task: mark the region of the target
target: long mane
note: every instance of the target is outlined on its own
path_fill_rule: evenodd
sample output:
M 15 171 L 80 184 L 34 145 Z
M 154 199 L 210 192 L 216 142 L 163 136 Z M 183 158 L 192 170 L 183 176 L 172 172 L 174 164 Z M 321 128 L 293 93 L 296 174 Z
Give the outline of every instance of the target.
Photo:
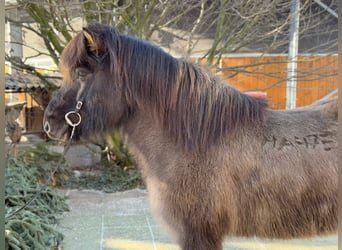
M 265 100 L 246 95 L 223 82 L 208 70 L 201 66 L 182 59 L 177 59 L 166 53 L 156 46 L 142 40 L 121 34 L 116 29 L 96 24 L 87 26 L 110 55 L 105 63 L 111 65 L 109 69 L 115 84 L 120 84 L 124 92 L 124 96 L 131 109 L 150 107 L 158 123 L 179 143 L 189 150 L 206 150 L 211 144 L 220 143 L 222 138 L 235 132 L 237 128 L 244 126 L 252 126 L 262 120 L 267 104 Z M 63 74 L 66 78 L 70 77 L 71 68 L 82 63 L 87 55 L 87 47 L 83 44 L 81 32 L 67 46 L 61 58 L 61 69 L 65 69 Z

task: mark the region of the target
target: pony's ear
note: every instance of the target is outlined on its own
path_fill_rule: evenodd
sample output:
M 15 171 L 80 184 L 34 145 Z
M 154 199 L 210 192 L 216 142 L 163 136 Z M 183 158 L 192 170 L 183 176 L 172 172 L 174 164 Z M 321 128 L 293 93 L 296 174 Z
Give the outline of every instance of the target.
M 94 39 L 92 34 L 87 28 L 83 27 L 83 35 L 84 35 L 87 46 L 91 52 L 96 53 L 94 54 L 98 54 L 99 49 L 100 49 L 98 44 L 96 43 L 95 39 Z

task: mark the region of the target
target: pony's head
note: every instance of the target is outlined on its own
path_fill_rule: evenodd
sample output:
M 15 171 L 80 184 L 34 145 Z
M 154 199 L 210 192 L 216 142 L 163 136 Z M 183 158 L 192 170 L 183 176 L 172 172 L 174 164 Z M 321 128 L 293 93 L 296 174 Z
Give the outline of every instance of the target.
M 84 137 L 88 138 L 93 135 L 102 134 L 109 131 L 113 127 L 118 124 L 129 115 L 129 108 L 122 97 L 120 80 L 118 79 L 120 66 L 117 60 L 120 49 L 120 35 L 115 29 L 98 24 L 92 24 L 76 35 L 67 45 L 63 51 L 60 61 L 60 69 L 63 79 L 63 83 L 61 88 L 57 92 L 45 110 L 43 126 L 49 137 L 65 141 L 70 135 L 72 127 L 68 125 L 67 120 L 76 120 L 71 122 L 79 123 L 78 119 L 81 119 L 80 123 L 75 130 L 77 138 Z M 68 112 L 73 113 L 65 117 Z

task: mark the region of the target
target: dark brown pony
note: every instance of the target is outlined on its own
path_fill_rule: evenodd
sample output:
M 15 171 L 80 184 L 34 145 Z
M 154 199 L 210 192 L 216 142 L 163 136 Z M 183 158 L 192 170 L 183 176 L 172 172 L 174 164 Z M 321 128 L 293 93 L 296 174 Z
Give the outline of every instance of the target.
M 78 139 L 97 138 L 119 127 L 127 137 L 127 145 L 143 174 L 150 196 L 150 205 L 154 214 L 166 227 L 182 249 L 205 250 L 222 249 L 222 242 L 225 236 L 252 236 L 272 238 L 305 237 L 335 233 L 337 226 L 337 101 L 288 111 L 269 110 L 264 100 L 246 95 L 224 83 L 200 66 L 171 56 L 147 42 L 118 33 L 114 28 L 98 24 L 92 24 L 76 35 L 65 48 L 61 57 L 60 68 L 65 82 L 45 111 L 44 127 L 50 137 L 64 141 L 70 136 L 71 130 L 64 118 L 66 113 L 75 109 L 77 101 L 82 100 L 83 105 L 75 110 L 82 116 L 81 124 L 74 130 Z

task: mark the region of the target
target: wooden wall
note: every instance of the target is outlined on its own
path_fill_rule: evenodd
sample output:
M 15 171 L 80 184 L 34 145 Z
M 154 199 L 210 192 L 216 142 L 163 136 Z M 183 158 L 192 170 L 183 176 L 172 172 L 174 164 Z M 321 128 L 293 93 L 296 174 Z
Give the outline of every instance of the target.
M 266 92 L 267 96 L 272 108 L 279 109 L 285 109 L 286 100 L 287 57 L 285 55 L 257 56 L 247 56 L 249 55 L 235 56 L 233 55 L 223 59 L 220 66 L 222 74 L 222 78 L 226 79 L 232 85 L 242 91 L 259 91 Z M 325 96 L 338 87 L 338 60 L 337 55 L 323 56 L 314 56 L 299 56 L 298 61 L 297 99 L 297 107 L 308 105 Z

